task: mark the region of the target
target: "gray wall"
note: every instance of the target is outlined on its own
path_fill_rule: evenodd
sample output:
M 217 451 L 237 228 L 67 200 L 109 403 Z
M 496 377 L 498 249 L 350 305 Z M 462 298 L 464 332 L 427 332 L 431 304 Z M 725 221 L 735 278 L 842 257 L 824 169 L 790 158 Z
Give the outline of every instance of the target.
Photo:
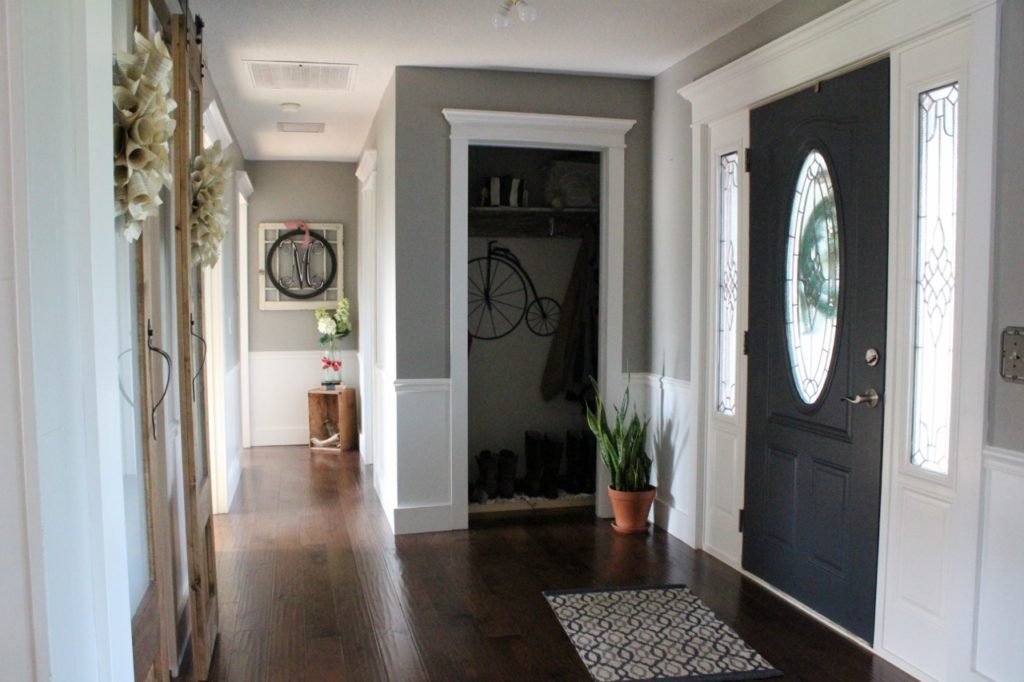
M 651 346 L 649 352 L 651 371 L 687 381 L 691 378 L 691 331 L 697 323 L 691 310 L 692 240 L 692 189 L 691 111 L 689 103 L 676 92 L 679 88 L 843 4 L 847 0 L 816 0 L 812 3 L 801 0 L 784 0 L 762 14 L 668 69 L 654 79 L 653 143 L 653 227 L 651 239 Z
M 625 118 L 638 120 L 626 139 L 625 266 L 624 365 L 635 372 L 649 367 L 649 296 L 651 164 L 650 160 L 652 81 L 513 72 L 406 67 L 396 69 L 397 99 L 396 237 L 398 378 L 449 377 L 449 127 L 440 110 L 447 107 Z
M 277 161 L 247 162 L 246 168 L 254 188 L 249 205 L 249 317 L 250 351 L 317 350 L 319 345 L 312 311 L 263 311 L 259 310 L 258 271 L 262 266 L 258 229 L 261 222 L 281 222 L 287 220 L 304 220 L 308 222 L 341 222 L 344 226 L 344 294 L 351 301 L 353 327 L 357 320 L 357 181 L 354 175 L 356 164 L 349 163 Z M 340 349 L 357 349 L 357 334 L 353 334 L 341 341 Z
M 1024 1 L 1003 2 L 1000 51 L 999 106 L 997 129 L 996 234 L 993 312 L 993 340 L 991 346 L 994 354 L 990 372 L 991 381 L 989 419 L 991 444 L 1019 451 L 1024 450 L 1024 384 L 1010 384 L 998 376 L 998 338 L 1005 326 L 1024 326 L 1024 191 L 1024 119 L 1021 115 L 1024 103 Z

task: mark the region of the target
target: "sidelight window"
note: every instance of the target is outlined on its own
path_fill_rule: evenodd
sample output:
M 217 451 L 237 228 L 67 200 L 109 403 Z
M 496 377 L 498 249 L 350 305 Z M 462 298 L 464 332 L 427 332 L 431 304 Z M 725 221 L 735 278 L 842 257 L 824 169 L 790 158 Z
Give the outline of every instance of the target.
M 738 331 L 737 326 L 738 289 L 738 264 L 737 253 L 739 208 L 738 153 L 732 152 L 721 156 L 719 160 L 718 207 L 719 238 L 718 259 L 719 291 L 718 308 L 717 410 L 724 415 L 736 415 L 736 389 Z
M 922 469 L 942 474 L 948 474 L 953 381 L 954 313 L 956 283 L 958 136 L 958 84 L 954 83 L 920 93 L 918 105 L 918 157 L 917 162 L 918 192 L 917 197 L 915 330 L 911 464 Z
M 832 364 L 836 338 L 840 279 L 839 224 L 830 170 L 824 156 L 817 150 L 812 150 L 806 157 L 796 180 L 788 232 L 785 293 L 786 332 L 793 379 L 798 395 L 808 405 L 816 403 L 824 390 Z

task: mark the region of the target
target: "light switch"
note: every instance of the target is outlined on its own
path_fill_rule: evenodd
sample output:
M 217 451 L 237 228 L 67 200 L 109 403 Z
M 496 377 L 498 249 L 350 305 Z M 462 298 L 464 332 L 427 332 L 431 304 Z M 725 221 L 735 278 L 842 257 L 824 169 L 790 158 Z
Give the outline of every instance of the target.
M 1024 327 L 1007 327 L 1002 333 L 1002 351 L 1001 374 L 1003 378 L 1012 381 L 1024 383 Z

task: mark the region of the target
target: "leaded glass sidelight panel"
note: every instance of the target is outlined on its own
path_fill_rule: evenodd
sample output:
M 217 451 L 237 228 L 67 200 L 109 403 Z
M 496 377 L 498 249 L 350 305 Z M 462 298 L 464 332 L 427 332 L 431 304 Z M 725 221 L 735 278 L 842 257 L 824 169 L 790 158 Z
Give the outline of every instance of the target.
M 719 236 L 718 263 L 719 290 L 718 307 L 717 410 L 724 415 L 735 415 L 736 409 L 737 335 L 738 271 L 737 253 L 739 205 L 738 152 L 732 152 L 721 156 L 719 160 L 718 205 Z
M 911 463 L 916 467 L 942 474 L 948 473 L 949 463 L 953 375 L 953 333 L 956 278 L 958 142 L 958 84 L 954 83 L 919 94 L 918 111 L 919 134 L 917 167 L 918 177 L 916 248 L 916 279 L 913 408 Z
M 786 333 L 794 383 L 800 398 L 807 404 L 814 404 L 820 396 L 827 382 L 835 347 L 840 280 L 839 227 L 830 169 L 823 155 L 817 150 L 812 150 L 805 159 L 795 183 L 788 236 L 785 297 Z

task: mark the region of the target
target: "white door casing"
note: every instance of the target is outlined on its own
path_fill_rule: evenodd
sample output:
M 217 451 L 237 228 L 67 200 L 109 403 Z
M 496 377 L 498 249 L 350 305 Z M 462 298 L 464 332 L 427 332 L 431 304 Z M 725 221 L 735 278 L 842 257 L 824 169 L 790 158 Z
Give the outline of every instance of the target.
M 450 189 L 450 358 L 451 528 L 466 528 L 468 524 L 468 337 L 468 158 L 470 145 L 571 149 L 598 151 L 601 155 L 600 283 L 599 298 L 599 360 L 598 377 L 605 401 L 615 405 L 625 388 L 622 373 L 624 205 L 625 177 L 625 135 L 635 124 L 634 120 L 523 113 L 445 109 L 443 113 L 451 126 Z M 597 516 L 608 517 L 612 514 L 606 496 L 596 495 Z M 598 491 L 607 487 L 607 473 L 599 467 Z
M 355 173 L 360 184 L 358 210 L 358 337 L 361 396 L 359 401 L 360 409 L 360 452 L 363 464 L 373 463 L 374 443 L 374 378 L 376 342 L 375 338 L 376 262 L 376 167 L 377 151 L 368 149 L 361 158 Z
M 977 557 L 988 343 L 985 335 L 969 331 L 988 329 L 991 264 L 995 92 L 999 14 L 994 1 L 865 0 L 849 3 L 678 91 L 692 103 L 694 155 L 694 289 L 702 313 L 694 335 L 702 395 L 700 449 L 706 470 L 704 515 L 717 501 L 712 475 L 720 452 L 714 447 L 723 422 L 712 413 L 714 340 L 717 285 L 713 159 L 719 150 L 716 128 L 721 131 L 731 117 L 746 115 L 752 107 L 825 77 L 889 53 L 892 65 L 892 115 L 887 389 L 876 629 L 874 651 L 924 680 L 982 680 L 974 661 Z M 936 477 L 909 466 L 909 434 L 913 329 L 916 130 L 917 93 L 956 79 L 961 83 L 959 216 L 971 215 L 969 241 L 961 229 L 956 258 L 958 264 L 952 456 L 955 462 L 948 477 Z M 714 520 L 705 516 L 703 542 L 710 551 L 730 560 L 714 538 Z M 735 484 L 742 490 L 744 453 Z
M 249 357 L 249 289 L 248 242 L 249 238 L 248 211 L 249 198 L 255 190 L 247 173 L 243 171 L 235 171 L 237 243 L 237 270 L 239 358 L 241 395 L 240 407 L 242 436 L 242 448 L 251 447 L 251 405 Z

